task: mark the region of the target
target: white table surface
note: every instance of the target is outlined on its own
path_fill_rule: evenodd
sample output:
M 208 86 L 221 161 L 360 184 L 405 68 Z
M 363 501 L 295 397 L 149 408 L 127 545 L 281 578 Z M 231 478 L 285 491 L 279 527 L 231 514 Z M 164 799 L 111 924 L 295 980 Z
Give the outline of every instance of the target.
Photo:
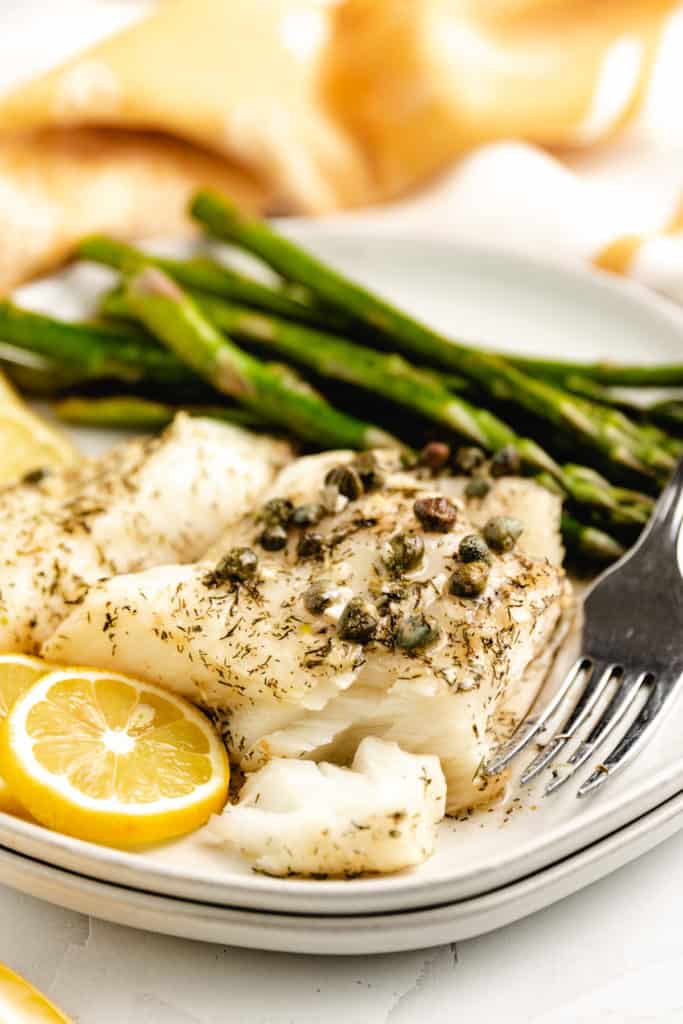
M 507 1024 L 638 1024 L 683 1021 L 683 833 L 631 865 L 557 905 L 488 936 L 426 951 L 360 958 L 320 958 L 246 951 L 162 937 L 99 922 L 0 887 L 0 960 L 24 974 L 80 1024 L 225 1024 L 443 1024 L 503 1021 Z M 0 0 L 0 89 L 135 15 L 137 0 Z
M 680 982 L 683 965 L 683 837 L 681 833 L 634 863 L 560 903 L 488 936 L 419 952 L 371 957 L 331 958 L 253 952 L 157 936 L 89 919 L 0 888 L 0 959 L 26 975 L 80 1024 L 357 1024 L 613 1024 L 683 1022 L 683 992 Z

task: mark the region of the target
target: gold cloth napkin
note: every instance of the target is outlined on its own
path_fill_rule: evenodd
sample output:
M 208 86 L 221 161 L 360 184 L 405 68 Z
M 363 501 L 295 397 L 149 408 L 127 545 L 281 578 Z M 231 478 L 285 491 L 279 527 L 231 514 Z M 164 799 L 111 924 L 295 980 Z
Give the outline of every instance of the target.
M 348 0 L 336 4 L 315 0 L 164 0 L 152 15 L 0 100 L 0 290 L 59 261 L 82 232 L 101 228 L 129 237 L 178 233 L 187 227 L 182 206 L 196 184 L 218 184 L 253 209 L 322 213 L 345 207 L 381 203 L 424 185 L 462 155 L 495 140 L 514 138 L 544 146 L 580 149 L 603 144 L 637 116 L 657 64 L 662 28 L 677 5 L 669 0 Z

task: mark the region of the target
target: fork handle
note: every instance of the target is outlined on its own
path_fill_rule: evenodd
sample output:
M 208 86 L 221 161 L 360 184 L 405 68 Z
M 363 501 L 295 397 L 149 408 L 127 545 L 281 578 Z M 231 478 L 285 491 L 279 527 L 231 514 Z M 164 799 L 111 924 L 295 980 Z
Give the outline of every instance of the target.
M 675 544 L 683 522 L 683 457 L 678 463 L 669 481 L 660 495 L 650 520 L 642 532 L 638 547 L 642 546 L 646 543 L 652 541 L 659 543 L 667 542 Z

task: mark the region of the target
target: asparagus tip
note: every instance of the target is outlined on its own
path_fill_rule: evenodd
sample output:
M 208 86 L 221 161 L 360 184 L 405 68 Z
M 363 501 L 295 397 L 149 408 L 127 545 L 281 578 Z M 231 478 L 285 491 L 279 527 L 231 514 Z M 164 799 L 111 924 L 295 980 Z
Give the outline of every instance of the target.
M 181 301 L 184 297 L 183 293 L 176 283 L 165 273 L 155 266 L 147 265 L 130 279 L 128 286 L 130 294 L 142 296 L 159 296 L 167 298 L 172 301 Z

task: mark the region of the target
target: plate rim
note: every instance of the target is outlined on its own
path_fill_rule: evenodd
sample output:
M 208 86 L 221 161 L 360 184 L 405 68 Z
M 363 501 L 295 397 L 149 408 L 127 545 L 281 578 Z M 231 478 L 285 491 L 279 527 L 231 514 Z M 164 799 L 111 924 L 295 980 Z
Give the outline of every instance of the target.
M 472 938 L 516 922 L 596 882 L 660 844 L 683 828 L 683 789 L 674 796 L 590 846 L 524 878 L 478 896 L 426 908 L 347 916 L 291 914 L 219 906 L 168 896 L 100 880 L 0 848 L 0 880 L 9 887 L 71 910 L 129 927 L 196 940 L 278 952 L 326 955 L 380 954 L 419 949 Z

